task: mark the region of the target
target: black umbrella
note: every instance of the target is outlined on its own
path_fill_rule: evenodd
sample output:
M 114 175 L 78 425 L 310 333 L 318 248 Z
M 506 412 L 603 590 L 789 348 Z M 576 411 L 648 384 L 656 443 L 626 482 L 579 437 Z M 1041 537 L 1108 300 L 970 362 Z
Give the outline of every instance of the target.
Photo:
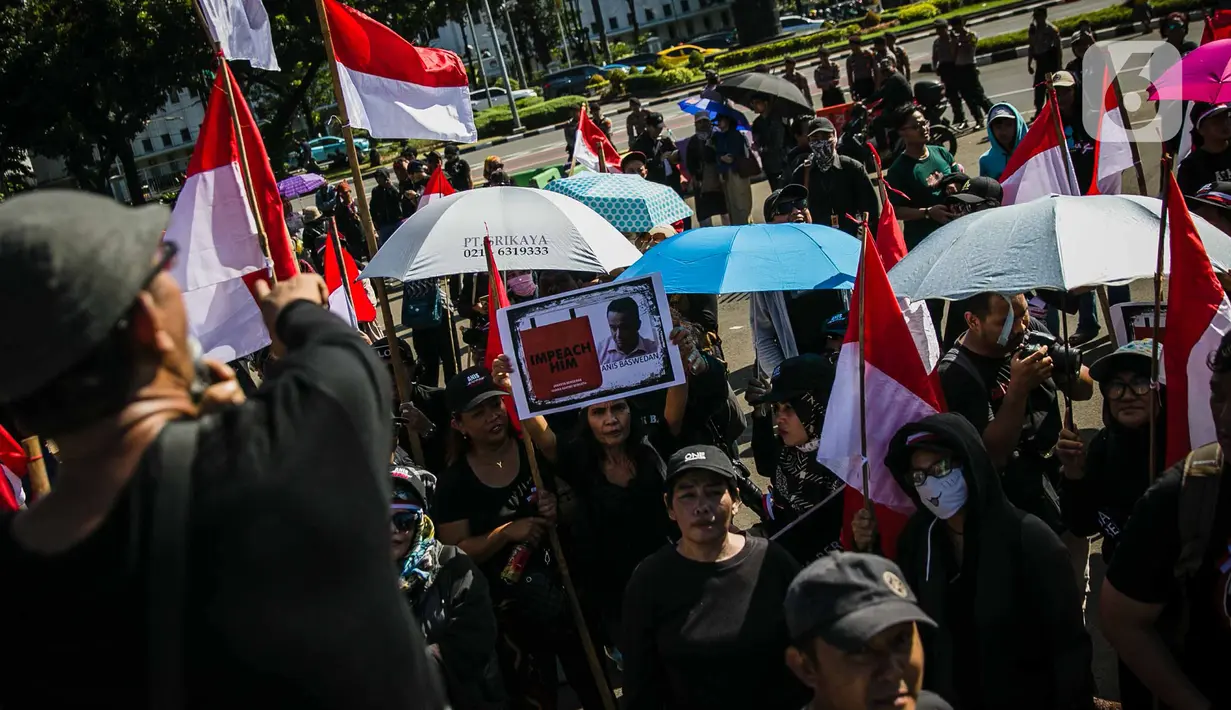
M 798 87 L 780 76 L 759 72 L 751 72 L 738 75 L 718 86 L 717 91 L 726 98 L 737 103 L 750 107 L 753 95 L 766 95 L 781 108 L 787 109 L 790 114 L 812 113 L 814 110 Z

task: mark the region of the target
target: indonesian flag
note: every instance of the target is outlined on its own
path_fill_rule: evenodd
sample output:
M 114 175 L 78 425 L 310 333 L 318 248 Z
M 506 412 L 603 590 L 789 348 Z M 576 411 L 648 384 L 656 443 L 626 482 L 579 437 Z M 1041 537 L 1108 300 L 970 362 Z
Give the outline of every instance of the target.
M 1086 194 L 1093 195 L 1102 194 L 1113 195 L 1121 193 L 1121 172 L 1133 166 L 1133 159 L 1129 136 L 1121 122 L 1120 107 L 1115 84 L 1109 68 L 1105 66 L 1102 85 L 1104 98 L 1094 150 L 1094 163 L 1095 167 L 1091 183 L 1088 187 Z
M 1167 326 L 1163 334 L 1164 370 L 1167 385 L 1166 404 L 1168 412 L 1166 458 L 1167 465 L 1171 465 L 1193 449 L 1216 440 L 1216 428 L 1208 405 L 1210 373 L 1207 364 L 1210 355 L 1218 349 L 1223 336 L 1231 330 L 1231 304 L 1216 278 L 1208 257 L 1174 177 L 1168 173 L 1168 215 L 1170 234 L 1170 270 L 1167 299 Z
M 418 207 L 421 208 L 429 204 L 432 200 L 454 194 L 456 191 L 445 177 L 443 169 L 438 168 L 431 175 L 420 197 Z
M 456 54 L 443 49 L 413 46 L 390 29 L 360 12 L 333 0 L 324 0 L 340 84 L 352 127 L 368 129 L 375 138 L 423 138 L 468 143 L 477 139 L 464 64 Z
M 1212 17 L 1206 16 L 1204 24 L 1204 28 L 1200 44 L 1203 45 L 1218 40 L 1231 38 L 1231 10 L 1216 10 Z
M 1057 111 L 1055 96 L 1053 91 L 1042 109 L 1010 157 L 1000 180 L 1004 194 L 1003 204 L 1007 205 L 1023 203 L 1052 194 L 1081 195 L 1076 178 L 1067 159 L 1067 144 L 1056 131 Z
M 498 326 L 498 311 L 510 305 L 506 288 L 500 272 L 497 267 L 489 236 L 484 236 L 484 247 L 488 264 L 489 287 L 488 302 L 488 318 L 489 328 L 483 365 L 490 370 L 495 359 L 504 352 Z M 507 412 L 514 431 L 520 436 L 522 430 L 512 397 L 503 397 L 503 404 Z
M 27 502 L 21 479 L 26 476 L 27 468 L 27 457 L 25 451 L 7 430 L 0 426 L 0 471 L 4 474 L 0 476 L 0 512 L 17 510 Z
M 850 486 L 862 491 L 859 366 L 859 338 L 858 315 L 863 309 L 867 447 L 869 496 L 873 502 L 903 514 L 914 512 L 913 502 L 900 488 L 884 463 L 889 443 L 896 432 L 904 425 L 942 411 L 941 401 L 921 359 L 910 355 L 917 352 L 882 263 L 870 240 L 865 240 L 862 304 L 858 279 L 852 292 L 851 319 L 839 357 L 835 384 L 829 400 L 817 458 Z
M 589 117 L 586 107 L 583 103 L 581 111 L 573 155 L 574 160 L 592 171 L 620 173 L 620 156 L 606 135 Z M 604 160 L 600 162 L 600 154 Z
M 225 62 L 221 62 L 184 182 L 164 238 L 179 245 L 180 255 L 171 271 L 183 289 L 191 333 L 200 341 L 204 354 L 227 362 L 269 345 L 270 339 L 250 287 L 253 282 L 267 278 L 269 265 L 261 250 L 255 217 L 245 196 L 239 148 L 223 82 L 229 80 L 236 106 L 256 204 L 266 233 L 275 275 L 281 280 L 297 274 L 297 265 L 284 219 L 280 197 L 260 133 L 239 88 Z
M 327 236 L 323 257 L 324 265 L 323 277 L 329 294 L 329 310 L 340 316 L 356 329 L 361 322 L 373 322 L 376 318 L 375 309 L 369 298 L 362 282 L 358 280 L 358 270 L 349 252 L 345 249 L 336 249 L 336 225 Z M 343 281 L 338 264 L 339 254 L 345 268 L 346 282 L 349 286 L 350 297 L 349 302 L 343 289 Z
M 272 39 L 269 17 L 261 0 L 197 0 L 205 18 L 212 38 L 220 44 L 225 57 L 234 60 L 247 60 L 254 67 L 272 71 L 279 70 Z
M 914 343 L 927 372 L 932 372 L 942 355 L 934 324 L 925 301 L 913 302 L 905 297 L 897 297 L 897 301 L 904 317 Z M 903 232 L 892 203 L 885 198 L 880 218 L 875 231 L 875 240 L 880 259 L 885 271 L 892 269 L 907 253 Z M 886 183 L 887 190 L 894 189 Z

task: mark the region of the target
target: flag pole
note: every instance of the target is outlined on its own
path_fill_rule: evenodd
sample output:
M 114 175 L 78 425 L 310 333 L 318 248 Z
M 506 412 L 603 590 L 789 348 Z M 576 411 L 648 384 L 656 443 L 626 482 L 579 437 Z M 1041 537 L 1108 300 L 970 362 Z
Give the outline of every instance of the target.
M 242 131 L 241 123 L 232 86 L 233 76 L 230 71 L 228 62 L 223 52 L 221 44 L 213 38 L 201 7 L 198 0 L 193 0 L 192 5 L 199 21 L 218 59 L 218 71 L 225 75 L 223 83 L 229 111 L 234 129 L 239 156 L 240 169 L 246 201 L 255 221 L 259 243 L 264 256 L 271 263 L 268 272 L 270 284 L 277 283 L 276 269 L 273 268 L 268 236 L 263 220 L 262 213 L 257 204 Z
M 317 12 L 336 99 L 350 166 L 354 183 L 362 227 L 370 254 L 375 254 L 378 250 L 362 174 L 355 147 L 345 99 L 341 86 L 324 0 L 315 0 Z M 396 382 L 400 402 L 411 402 L 411 387 L 405 364 L 402 360 L 395 325 L 383 278 L 372 278 L 373 286 L 379 301 Z M 416 462 L 422 466 L 422 460 Z
M 1136 142 L 1132 138 L 1132 134 L 1129 130 L 1131 120 L 1124 105 L 1122 89 L 1118 79 L 1118 74 L 1113 74 L 1111 82 L 1115 95 L 1122 126 L 1129 138 L 1129 144 L 1134 170 L 1137 180 L 1139 192 L 1142 196 L 1148 196 L 1148 189 L 1143 167 Z
M 51 489 L 44 460 L 42 447 L 38 436 L 32 436 L 21 440 L 21 445 L 26 455 L 27 461 L 27 476 L 30 482 L 32 499 L 36 501 L 49 493 Z
M 342 246 L 337 231 L 335 217 L 330 217 L 328 235 L 334 254 L 336 265 L 339 271 L 342 288 L 345 298 L 351 323 L 354 327 L 358 328 L 357 312 L 354 305 L 353 298 L 350 288 L 349 276 L 345 266 L 345 262 L 341 253 Z
M 859 306 L 857 315 L 860 412 L 860 432 L 862 483 L 862 491 L 865 509 L 871 511 L 872 507 L 869 492 L 869 470 L 867 440 L 865 349 L 866 330 L 865 317 L 866 263 L 868 250 L 868 213 L 864 211 L 860 228 L 861 253 L 858 271 L 858 292 Z
M 1154 276 L 1154 290 L 1151 365 L 1151 391 L 1156 399 L 1159 395 L 1159 322 L 1161 317 L 1162 279 L 1170 193 L 1169 184 L 1171 177 L 1170 155 L 1164 153 L 1161 159 L 1161 203 L 1156 262 L 1156 270 Z M 1156 453 L 1158 445 L 1156 431 L 1156 411 L 1158 402 L 1154 402 L 1149 409 L 1149 480 L 1152 485 L 1157 476 Z

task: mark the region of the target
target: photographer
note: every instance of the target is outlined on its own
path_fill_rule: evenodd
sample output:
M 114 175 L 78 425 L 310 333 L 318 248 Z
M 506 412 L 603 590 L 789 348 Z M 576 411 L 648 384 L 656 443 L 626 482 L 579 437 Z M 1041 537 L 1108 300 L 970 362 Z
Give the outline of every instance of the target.
M 835 126 L 828 118 L 812 118 L 806 128 L 810 149 L 796 167 L 790 182 L 803 186 L 808 192 L 808 206 L 812 222 L 837 228 L 853 236 L 858 234 L 859 224 L 849 217 L 868 212 L 870 225 L 879 221 L 880 208 L 876 192 L 864 167 L 860 162 L 850 157 L 838 155 Z
M 1009 299 L 997 293 L 982 293 L 963 302 L 967 330 L 939 363 L 941 386 L 950 411 L 966 417 L 980 433 L 993 463 L 1000 470 L 1005 494 L 1015 506 L 1042 519 L 1058 533 L 1064 531 L 1054 485 L 1058 476 L 1058 461 L 1051 454 L 1062 427 L 1058 398 L 1062 390 L 1075 400 L 1089 400 L 1093 394 L 1093 382 L 1077 351 L 1058 345 L 1042 323 L 1030 317 L 1025 296 L 1018 293 Z
M 389 553 L 389 380 L 382 365 L 356 332 L 324 308 L 328 296 L 320 277 L 300 275 L 255 290 L 278 359 L 255 396 L 245 402 L 227 366 L 193 357 L 183 293 L 171 274 L 176 245 L 160 242 L 168 215 L 157 207 L 131 209 L 95 194 L 51 190 L 25 194 L 0 205 L 0 241 L 12 321 L 0 400 L 24 429 L 57 440 L 60 462 L 55 489 L 28 509 L 0 519 L 0 563 L 7 574 L 0 602 L 24 613 L 11 615 L 6 632 L 38 661 L 0 682 L 0 704 L 6 708 L 304 706 L 320 708 L 442 707 L 423 640 L 393 582 Z

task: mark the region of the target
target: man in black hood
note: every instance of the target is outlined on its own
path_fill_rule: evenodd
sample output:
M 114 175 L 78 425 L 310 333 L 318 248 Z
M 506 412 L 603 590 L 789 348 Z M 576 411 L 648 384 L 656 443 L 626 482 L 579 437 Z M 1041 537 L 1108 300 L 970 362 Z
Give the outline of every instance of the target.
M 1040 709 L 1068 710 L 1093 708 L 1092 646 L 1084 627 L 1078 591 L 1065 545 L 1043 521 L 1012 506 L 1001 491 L 998 475 L 976 429 L 961 415 L 945 412 L 902 427 L 891 442 L 885 461 L 897 481 L 919 507 L 899 536 L 897 560 L 922 609 L 938 624 L 936 629 L 923 629 L 927 686 L 953 702 L 954 708 Z

